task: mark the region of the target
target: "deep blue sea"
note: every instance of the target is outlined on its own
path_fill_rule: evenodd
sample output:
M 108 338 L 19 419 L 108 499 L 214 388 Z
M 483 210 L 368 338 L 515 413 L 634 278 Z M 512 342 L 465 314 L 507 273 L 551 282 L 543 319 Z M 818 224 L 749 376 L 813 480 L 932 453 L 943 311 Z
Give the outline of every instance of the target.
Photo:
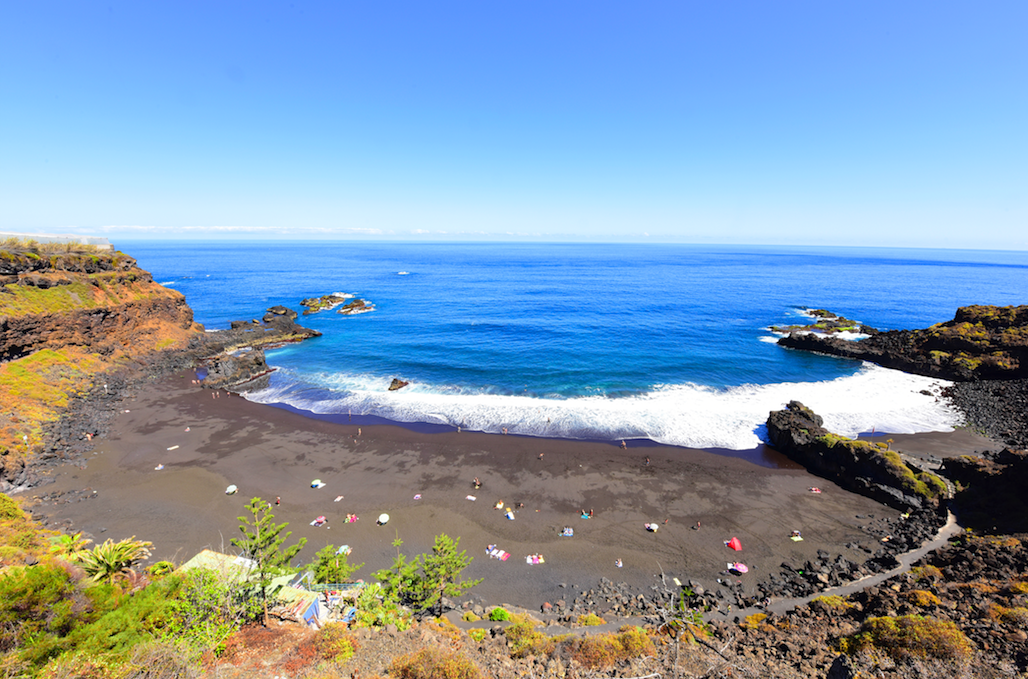
M 855 248 L 591 244 L 467 244 L 372 242 L 190 242 L 118 241 L 114 245 L 132 256 L 161 283 L 184 293 L 198 320 L 210 331 L 227 328 L 231 320 L 259 318 L 268 307 L 281 304 L 300 311 L 299 300 L 334 292 L 351 293 L 375 305 L 373 312 L 350 317 L 327 311 L 299 319 L 324 336 L 267 353 L 268 363 L 277 368 L 269 389 L 248 396 L 254 401 L 286 404 L 308 412 L 368 414 L 396 421 L 444 424 L 471 430 L 569 438 L 644 439 L 684 446 L 744 450 L 758 446 L 768 412 L 798 398 L 826 418 L 826 426 L 841 433 L 945 431 L 960 423 L 958 416 L 936 397 L 942 382 L 849 361 L 782 349 L 768 329 L 771 325 L 804 322 L 803 308 L 826 308 L 880 329 L 915 329 L 951 319 L 959 305 L 1028 303 L 1028 252 Z M 394 393 L 386 389 L 395 376 L 412 384 Z

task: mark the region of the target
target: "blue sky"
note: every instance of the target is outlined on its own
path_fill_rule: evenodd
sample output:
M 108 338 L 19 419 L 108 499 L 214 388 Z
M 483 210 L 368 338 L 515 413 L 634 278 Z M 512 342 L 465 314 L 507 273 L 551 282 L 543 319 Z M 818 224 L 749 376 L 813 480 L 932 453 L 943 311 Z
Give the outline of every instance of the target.
M 545 2 L 7 2 L 0 6 L 0 230 L 107 235 L 116 238 L 326 238 L 878 245 L 1028 250 L 1028 2 L 1005 2 L 619 2 L 552 0 Z

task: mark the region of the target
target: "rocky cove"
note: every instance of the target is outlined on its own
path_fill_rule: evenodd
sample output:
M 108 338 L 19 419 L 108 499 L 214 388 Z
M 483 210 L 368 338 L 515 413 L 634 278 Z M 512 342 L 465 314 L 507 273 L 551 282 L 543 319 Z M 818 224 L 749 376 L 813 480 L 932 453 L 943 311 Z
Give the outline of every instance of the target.
M 537 613 L 556 628 L 573 624 L 585 612 L 613 619 L 639 618 L 656 625 L 672 601 L 684 594 L 689 608 L 707 614 L 711 637 L 725 643 L 735 666 L 776 667 L 777 676 L 805 676 L 831 666 L 834 676 L 856 676 L 863 659 L 850 660 L 834 651 L 840 640 L 858 634 L 870 619 L 918 614 L 955 622 L 992 666 L 1025 669 L 1018 609 L 1024 604 L 1019 586 L 1025 556 L 1017 536 L 992 540 L 967 537 L 925 559 L 919 570 L 841 601 L 818 602 L 787 615 L 773 614 L 764 602 L 803 597 L 895 567 L 896 557 L 932 537 L 945 519 L 948 492 L 930 479 L 934 473 L 881 454 L 877 445 L 853 445 L 820 428 L 819 418 L 800 404 L 769 415 L 768 430 L 774 446 L 819 475 L 904 512 L 907 518 L 860 516 L 867 539 L 845 547 L 866 554 L 863 561 L 822 548 L 803 563 L 787 562 L 746 582 L 726 575 L 713 584 L 694 579 L 672 587 L 666 580 L 641 590 L 607 578 L 564 583 L 565 597 L 546 602 Z M 17 281 L 7 285 L 71 293 L 80 301 L 106 295 L 107 303 L 69 312 L 39 309 L 3 317 L 3 350 L 11 363 L 46 350 L 92 352 L 126 359 L 97 371 L 69 395 L 57 418 L 43 422 L 26 455 L 19 454 L 15 435 L 4 456 L 0 491 L 33 490 L 41 503 L 92 502 L 96 492 L 46 494 L 47 470 L 57 464 L 80 464 L 95 438 L 104 439 L 113 418 L 136 389 L 187 369 L 203 369 L 209 389 L 234 389 L 268 374 L 261 347 L 311 336 L 285 307 L 270 308 L 260 320 L 242 321 L 221 333 L 199 333 L 181 296 L 153 288 L 152 279 L 122 255 L 108 265 L 74 264 L 87 271 L 68 270 L 59 258 L 45 265 L 10 266 Z M 1023 320 L 1020 311 L 960 312 L 956 330 L 938 331 L 950 344 L 937 345 L 903 336 L 878 345 L 881 356 L 893 355 L 880 347 L 898 347 L 891 361 L 977 378 L 956 386 L 951 396 L 977 427 L 994 429 L 1013 445 L 1025 440 L 1024 423 L 1007 419 L 1025 393 L 1019 378 L 988 383 L 991 377 L 1020 375 L 1017 333 L 991 324 L 993 318 Z M 1023 456 L 1014 450 L 948 462 L 942 473 L 961 483 L 954 500 L 958 515 L 979 516 L 982 527 L 995 510 L 994 499 L 1004 497 L 1004 516 L 1024 516 L 1014 503 L 1024 474 Z M 967 328 L 979 323 L 986 327 L 987 355 L 1006 354 L 977 362 L 959 337 L 981 334 Z M 471 610 L 484 604 L 473 597 L 451 604 L 457 610 Z M 9 402 L 8 426 L 22 424 L 21 412 Z M 1012 521 L 992 528 L 1019 533 L 1022 524 Z M 149 299 L 122 301 L 124 288 Z M 491 631 L 491 639 L 503 639 L 503 628 Z

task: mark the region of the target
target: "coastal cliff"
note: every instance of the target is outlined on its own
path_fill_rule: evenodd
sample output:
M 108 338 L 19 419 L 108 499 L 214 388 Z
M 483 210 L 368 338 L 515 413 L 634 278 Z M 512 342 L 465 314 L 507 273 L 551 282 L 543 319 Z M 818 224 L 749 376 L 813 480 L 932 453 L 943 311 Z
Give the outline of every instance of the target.
M 865 361 L 911 373 L 961 382 L 984 380 L 1007 380 L 1028 378 L 1028 305 L 1003 307 L 975 305 L 958 308 L 953 320 L 931 326 L 927 329 L 877 332 L 862 340 L 851 341 L 815 332 L 792 332 L 777 343 L 781 346 Z
M 232 329 L 206 334 L 180 292 L 161 286 L 127 254 L 76 243 L 42 243 L 11 238 L 0 243 L 0 492 L 39 483 L 34 465 L 71 459 L 89 447 L 89 439 L 100 433 L 117 402 L 133 383 L 195 366 L 203 367 L 212 376 L 208 388 L 236 388 L 242 385 L 259 386 L 255 380 L 270 373 L 261 347 L 301 340 L 321 334 L 295 324 L 296 313 L 282 307 L 270 308 L 262 320 L 234 323 Z

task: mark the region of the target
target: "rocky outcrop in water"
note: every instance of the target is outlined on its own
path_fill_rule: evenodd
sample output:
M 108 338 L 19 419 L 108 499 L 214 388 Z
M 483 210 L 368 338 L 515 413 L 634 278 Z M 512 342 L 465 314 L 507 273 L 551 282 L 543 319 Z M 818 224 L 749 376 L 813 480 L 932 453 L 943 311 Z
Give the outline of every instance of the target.
M 811 472 L 830 479 L 843 487 L 904 511 L 926 508 L 938 508 L 947 491 L 943 481 L 929 472 L 914 467 L 886 444 L 850 439 L 832 433 L 824 428 L 822 418 L 797 401 L 792 401 L 782 410 L 770 413 L 767 423 L 768 435 L 772 446 L 790 458 L 802 464 Z
M 792 333 L 777 342 L 782 346 L 870 362 L 911 373 L 957 381 L 966 381 L 1028 378 L 1028 306 L 1001 307 L 976 305 L 959 308 L 953 320 L 926 329 L 882 332 L 862 340 L 852 341 L 811 333 Z

